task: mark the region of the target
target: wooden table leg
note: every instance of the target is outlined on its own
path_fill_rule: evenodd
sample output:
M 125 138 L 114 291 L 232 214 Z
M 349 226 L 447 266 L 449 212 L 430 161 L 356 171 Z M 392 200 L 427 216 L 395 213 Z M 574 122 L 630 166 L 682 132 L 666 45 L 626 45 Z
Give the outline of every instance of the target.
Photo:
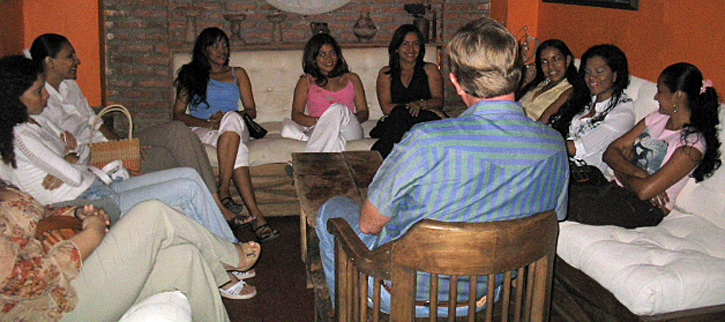
M 301 250 L 301 254 L 302 260 L 305 264 L 307 261 L 307 217 L 305 213 L 301 209 L 300 214 L 300 230 L 301 236 L 300 235 Z

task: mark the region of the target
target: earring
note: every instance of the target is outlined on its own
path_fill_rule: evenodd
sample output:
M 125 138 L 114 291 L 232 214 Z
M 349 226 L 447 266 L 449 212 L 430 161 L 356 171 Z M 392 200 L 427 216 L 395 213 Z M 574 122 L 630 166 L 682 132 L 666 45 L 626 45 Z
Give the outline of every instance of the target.
M 673 113 L 677 113 L 679 110 L 679 106 L 678 108 L 677 104 L 673 104 L 674 110 L 673 108 Z

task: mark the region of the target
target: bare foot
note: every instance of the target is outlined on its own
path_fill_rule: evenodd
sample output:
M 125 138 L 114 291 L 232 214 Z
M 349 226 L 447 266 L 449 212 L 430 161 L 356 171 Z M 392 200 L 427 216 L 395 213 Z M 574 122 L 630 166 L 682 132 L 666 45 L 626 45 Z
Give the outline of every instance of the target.
M 240 260 L 239 266 L 236 270 L 242 271 L 246 271 L 250 269 L 254 265 L 258 259 L 261 252 L 261 245 L 256 242 L 250 241 L 251 242 L 242 243 L 238 244 L 236 248 L 239 254 Z

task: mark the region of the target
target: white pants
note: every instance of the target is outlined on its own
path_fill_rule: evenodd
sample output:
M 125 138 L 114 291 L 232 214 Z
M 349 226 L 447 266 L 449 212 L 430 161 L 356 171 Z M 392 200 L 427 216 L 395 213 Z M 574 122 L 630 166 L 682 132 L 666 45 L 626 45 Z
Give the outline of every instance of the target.
M 282 137 L 294 139 L 308 142 L 304 152 L 341 152 L 345 150 L 347 141 L 352 140 L 359 140 L 364 137 L 363 130 L 355 115 L 344 105 L 337 103 L 331 105 L 321 116 L 315 126 L 311 127 L 304 127 L 288 119 L 283 121 Z
M 248 151 L 246 144 L 250 139 L 249 133 L 244 122 L 242 116 L 238 113 L 233 111 L 231 112 L 227 112 L 222 119 L 218 130 L 201 127 L 193 127 L 191 128 L 194 133 L 198 135 L 202 143 L 213 146 L 217 148 L 219 137 L 226 132 L 233 132 L 240 136 L 240 143 L 238 148 L 234 166 L 234 169 L 241 167 L 249 166 Z

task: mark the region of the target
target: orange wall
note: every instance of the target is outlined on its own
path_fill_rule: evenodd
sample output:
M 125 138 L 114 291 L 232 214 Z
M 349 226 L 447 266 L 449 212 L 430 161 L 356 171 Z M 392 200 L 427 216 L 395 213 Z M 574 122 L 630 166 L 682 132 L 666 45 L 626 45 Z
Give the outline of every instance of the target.
M 523 27 L 528 27 L 527 35 L 535 37 L 538 33 L 539 17 L 538 13 L 540 5 L 540 0 L 492 0 L 491 5 L 491 17 L 501 22 L 513 33 L 520 39 L 524 34 Z M 535 50 L 532 42 L 530 52 Z M 534 62 L 532 57 L 528 62 Z
M 0 56 L 4 56 L 14 54 L 20 54 L 23 48 L 23 30 L 22 7 L 22 0 L 12 0 L 10 1 L 0 1 Z
M 720 93 L 725 93 L 725 62 L 722 58 L 725 53 L 725 31 L 720 20 L 725 9 L 725 1 L 719 0 L 641 0 L 638 11 L 546 3 L 540 3 L 538 26 L 538 37 L 543 40 L 550 38 L 560 38 L 568 44 L 576 56 L 581 56 L 586 49 L 599 43 L 611 43 L 617 45 L 628 55 L 631 74 L 655 81 L 665 67 L 676 62 L 685 61 L 695 64 L 703 71 L 705 77 L 713 80 Z
M 29 48 L 36 37 L 45 33 L 57 33 L 67 37 L 73 45 L 82 63 L 78 70 L 78 82 L 91 106 L 101 106 L 101 62 L 99 28 L 99 0 L 24 0 L 23 16 L 25 28 L 24 33 L 24 47 Z

